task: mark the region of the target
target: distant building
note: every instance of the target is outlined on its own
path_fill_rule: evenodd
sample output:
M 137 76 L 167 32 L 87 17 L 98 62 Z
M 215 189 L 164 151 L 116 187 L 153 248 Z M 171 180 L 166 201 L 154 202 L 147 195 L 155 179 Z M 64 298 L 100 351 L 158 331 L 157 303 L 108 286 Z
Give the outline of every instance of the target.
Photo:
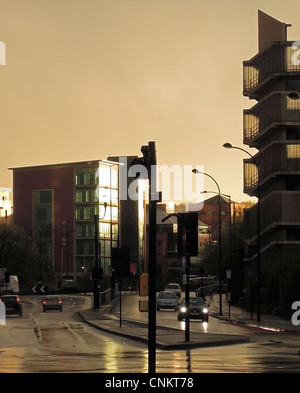
M 0 223 L 6 223 L 10 224 L 12 221 L 13 206 L 12 195 L 12 189 L 8 188 L 0 188 Z
M 219 194 L 205 200 L 204 199 L 203 207 L 198 213 L 199 220 L 207 225 L 209 233 L 211 236 L 213 241 L 218 240 L 219 236 Z M 229 199 L 221 195 L 221 226 L 228 225 L 228 227 L 230 222 L 231 216 L 231 204 Z
M 300 247 L 300 100 L 294 100 L 288 97 L 289 92 L 300 92 L 300 80 L 299 47 L 292 42 L 287 40 L 287 25 L 260 11 L 258 17 L 258 31 L 259 51 L 253 58 L 243 63 L 244 74 L 243 91 L 244 95 L 255 101 L 252 107 L 244 111 L 244 144 L 259 150 L 254 157 L 259 168 L 260 180 L 259 186 L 257 167 L 250 157 L 244 159 L 244 192 L 251 196 L 260 196 L 260 216 L 261 256 L 271 253 L 275 256 L 287 247 L 294 249 L 296 255 L 299 251 Z M 244 211 L 244 215 L 246 227 L 246 261 L 255 262 L 257 255 L 257 243 L 258 237 L 257 212 L 258 204 Z
M 156 209 L 156 221 L 157 227 L 156 239 L 157 261 L 157 267 L 159 282 L 166 283 L 169 281 L 176 281 L 181 283 L 183 278 L 182 277 L 184 272 L 183 267 L 183 263 L 182 256 L 177 255 L 177 239 L 178 219 L 174 216 L 169 217 L 166 221 L 162 222 L 162 220 L 172 213 L 177 212 L 178 205 L 173 206 L 173 211 L 170 211 L 170 204 L 158 203 Z M 198 250 L 199 256 L 201 251 L 201 247 L 209 243 L 209 239 L 208 226 L 199 220 L 198 223 Z M 198 273 L 200 265 L 200 257 L 191 257 L 191 270 Z M 146 262 L 145 271 L 148 271 L 148 247 L 146 250 Z M 147 215 L 147 239 L 148 237 L 148 213 Z M 181 211 L 183 206 L 178 206 Z
M 17 168 L 12 168 L 13 174 L 13 187 L 14 223 L 23 227 L 33 240 L 36 251 L 42 256 L 44 262 L 55 275 L 58 283 L 64 280 L 74 280 L 83 275 L 84 270 L 89 273 L 95 264 L 94 257 L 95 233 L 95 215 L 100 215 L 98 224 L 100 249 L 99 254 L 102 267 L 106 276 L 110 275 L 110 267 L 111 247 L 119 247 L 119 211 L 118 164 L 105 160 L 88 161 Z
M 138 156 L 109 156 L 108 159 L 114 162 L 120 163 L 120 168 L 119 175 L 124 177 L 122 181 L 119 182 L 120 200 L 120 216 L 119 220 L 120 226 L 120 231 L 119 236 L 122 247 L 129 248 L 130 250 L 130 260 L 133 265 L 134 263 L 133 269 L 136 269 L 136 272 L 140 273 L 144 271 L 145 253 L 145 217 L 146 197 L 145 193 L 148 188 L 143 189 L 144 183 L 139 181 L 139 190 L 140 194 L 136 200 L 128 196 L 128 191 L 133 181 L 137 180 L 133 177 L 128 176 L 128 172 L 133 162 Z

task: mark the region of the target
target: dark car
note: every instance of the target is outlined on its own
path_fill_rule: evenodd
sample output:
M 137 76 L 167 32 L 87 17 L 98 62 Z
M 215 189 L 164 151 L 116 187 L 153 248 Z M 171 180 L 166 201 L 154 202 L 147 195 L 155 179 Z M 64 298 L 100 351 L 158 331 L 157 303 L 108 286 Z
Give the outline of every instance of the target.
M 5 311 L 7 315 L 10 314 L 17 314 L 20 316 L 24 315 L 23 314 L 23 308 L 22 303 L 18 295 L 13 295 L 9 294 L 11 295 L 1 295 L 0 300 L 2 302 L 5 304 Z
M 194 318 L 198 318 L 203 320 L 202 321 L 208 322 L 209 315 L 208 312 L 208 308 L 205 302 L 205 299 L 201 297 L 190 297 L 189 311 L 189 315 L 190 319 Z M 180 305 L 178 312 L 178 320 L 182 321 L 182 320 L 186 318 L 187 312 L 188 311 L 186 305 L 185 298 Z
M 57 310 L 62 311 L 63 307 L 62 301 L 59 295 L 47 295 L 42 302 L 43 312 L 45 312 L 48 310 Z

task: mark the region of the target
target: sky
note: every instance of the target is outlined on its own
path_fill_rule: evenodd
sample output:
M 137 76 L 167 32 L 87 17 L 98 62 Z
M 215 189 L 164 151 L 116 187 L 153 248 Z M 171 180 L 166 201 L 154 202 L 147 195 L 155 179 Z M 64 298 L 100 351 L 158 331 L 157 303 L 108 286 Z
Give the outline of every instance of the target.
M 288 40 L 300 40 L 300 0 L 123 0 L 0 0 L 0 40 L 6 47 L 6 64 L 0 66 L 0 126 L 1 132 L 0 187 L 12 187 L 12 172 L 7 168 L 103 159 L 110 155 L 141 155 L 140 147 L 154 140 L 156 144 L 158 165 L 204 166 L 204 171 L 216 180 L 222 193 L 230 195 L 236 201 L 247 201 L 251 198 L 243 192 L 243 158 L 248 158 L 241 151 L 223 149 L 223 143 L 230 142 L 255 154 L 255 150 L 243 145 L 243 111 L 256 103 L 242 96 L 243 61 L 252 58 L 258 51 L 258 9 L 283 22 L 293 25 L 288 28 Z M 205 177 L 205 190 L 217 191 L 215 184 L 209 177 Z

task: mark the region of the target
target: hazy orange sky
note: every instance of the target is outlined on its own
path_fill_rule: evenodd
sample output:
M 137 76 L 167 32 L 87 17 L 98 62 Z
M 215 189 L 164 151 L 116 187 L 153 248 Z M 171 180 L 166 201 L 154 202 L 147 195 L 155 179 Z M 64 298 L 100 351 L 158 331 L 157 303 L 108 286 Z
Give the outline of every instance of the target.
M 6 44 L 6 66 L 0 66 L 0 120 L 1 134 L 0 187 L 12 187 L 12 172 L 6 168 L 74 161 L 105 159 L 107 154 L 120 155 L 140 155 L 140 147 L 150 141 L 156 141 L 158 164 L 201 165 L 219 183 L 222 193 L 229 194 L 237 201 L 250 200 L 243 192 L 243 152 L 225 150 L 222 145 L 227 142 L 246 148 L 242 143 L 243 110 L 255 104 L 242 95 L 242 61 L 250 59 L 257 53 L 257 14 L 259 9 L 283 22 L 293 24 L 288 30 L 288 40 L 300 40 L 300 0 L 36 0 L 0 0 L 0 40 Z M 205 177 L 205 189 L 216 190 L 215 184 Z

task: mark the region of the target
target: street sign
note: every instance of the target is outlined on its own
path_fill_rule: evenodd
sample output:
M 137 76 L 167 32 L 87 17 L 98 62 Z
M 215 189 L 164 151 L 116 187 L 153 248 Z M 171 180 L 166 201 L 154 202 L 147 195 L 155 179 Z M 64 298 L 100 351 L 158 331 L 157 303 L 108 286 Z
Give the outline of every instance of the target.
M 46 288 L 45 285 L 34 285 L 32 288 L 33 293 L 37 294 L 38 293 L 44 293 L 46 292 Z

